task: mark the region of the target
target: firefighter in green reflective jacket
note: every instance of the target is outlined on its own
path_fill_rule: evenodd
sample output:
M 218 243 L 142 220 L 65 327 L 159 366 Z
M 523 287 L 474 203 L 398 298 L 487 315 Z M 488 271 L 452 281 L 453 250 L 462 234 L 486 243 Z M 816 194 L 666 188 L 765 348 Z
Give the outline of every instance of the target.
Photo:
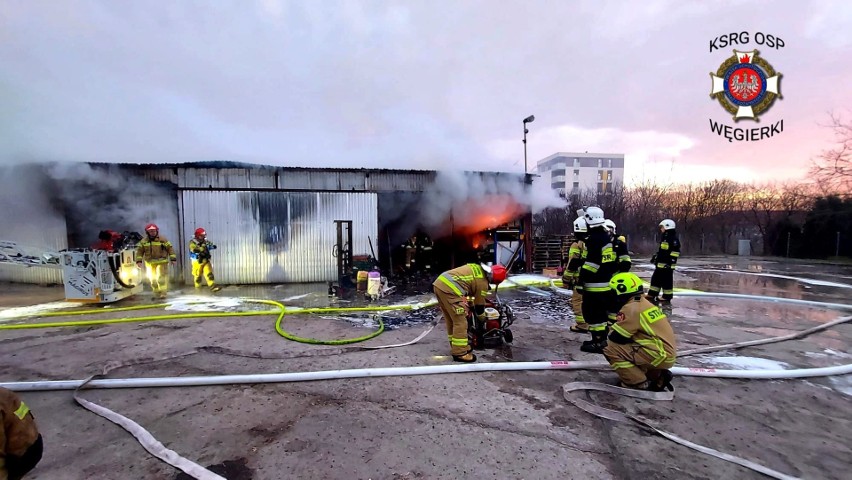
M 612 325 L 604 355 L 621 380 L 621 386 L 628 388 L 645 389 L 660 391 L 664 388 L 672 389 L 670 384 L 672 377 L 670 370 L 675 363 L 676 355 L 676 337 L 671 326 L 662 310 L 643 297 L 642 280 L 633 273 L 618 273 L 610 280 L 610 286 L 614 293 L 619 310 L 616 323 Z
M 147 236 L 138 243 L 136 253 L 137 265 L 141 267 L 144 262 L 148 279 L 151 285 L 155 298 L 165 298 L 168 290 L 169 268 L 169 263 L 176 263 L 177 259 L 174 249 L 170 241 L 160 235 L 158 225 L 151 223 L 145 227 Z

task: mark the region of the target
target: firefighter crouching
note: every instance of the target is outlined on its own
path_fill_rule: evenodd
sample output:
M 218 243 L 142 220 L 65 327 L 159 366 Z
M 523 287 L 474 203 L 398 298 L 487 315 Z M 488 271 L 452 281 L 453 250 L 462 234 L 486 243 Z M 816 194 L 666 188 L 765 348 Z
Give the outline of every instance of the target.
M 17 480 L 33 469 L 42 458 L 43 448 L 42 437 L 39 432 L 32 413 L 27 405 L 13 392 L 0 386 L 0 419 L 2 423 L 0 427 L 0 479 Z
M 433 283 L 433 289 L 446 322 L 448 337 L 451 347 L 451 354 L 454 361 L 467 363 L 475 362 L 477 357 L 473 354 L 468 339 L 468 314 L 472 310 L 467 297 L 473 297 L 473 313 L 478 317 L 484 316 L 485 310 L 485 299 L 492 283 L 498 284 L 506 279 L 506 270 L 504 266 L 498 264 L 491 267 L 475 264 L 467 264 L 442 273 Z
M 670 383 L 673 376 L 669 369 L 674 365 L 676 356 L 676 340 L 674 332 L 663 311 L 644 297 L 641 278 L 631 273 L 618 273 L 610 280 L 610 286 L 620 307 L 616 323 L 612 326 L 604 353 L 605 357 L 620 378 L 622 387 L 660 391 L 666 388 L 673 390 Z
M 562 281 L 564 286 L 572 291 L 571 302 L 571 306 L 575 319 L 575 325 L 570 326 L 570 331 L 580 333 L 589 333 L 589 327 L 584 318 L 582 311 L 582 292 L 577 290 L 577 286 L 579 275 L 579 270 L 583 263 L 586 257 L 586 249 L 584 243 L 588 230 L 585 220 L 582 218 L 577 218 L 573 224 L 573 228 L 575 240 L 569 247 L 568 257 L 568 261 L 563 272 Z
M 587 252 L 586 259 L 581 267 L 577 287 L 583 296 L 582 303 L 582 312 L 592 338 L 581 345 L 580 351 L 591 353 L 602 353 L 606 343 L 608 323 L 608 314 L 611 297 L 609 282 L 616 270 L 616 258 L 609 233 L 604 228 L 605 219 L 603 210 L 597 207 L 590 207 L 585 210 L 584 217 L 589 230 L 585 244 Z
M 216 285 L 211 260 L 211 251 L 217 248 L 215 244 L 207 240 L 206 230 L 202 228 L 197 228 L 194 234 L 194 238 L 190 240 L 189 245 L 191 264 L 191 272 L 196 290 L 202 286 L 202 281 L 206 281 L 210 290 L 214 292 L 221 290 L 221 287 Z
M 657 253 L 652 257 L 651 262 L 655 265 L 655 269 L 650 281 L 650 287 L 648 293 L 648 298 L 651 302 L 658 303 L 657 297 L 662 289 L 662 301 L 667 304 L 670 303 L 673 297 L 673 273 L 680 255 L 680 244 L 678 236 L 676 232 L 676 226 L 674 221 L 670 219 L 665 219 L 659 223 L 659 228 L 662 235 L 661 242 Z
M 152 223 L 147 225 L 145 229 L 147 236 L 138 243 L 136 252 L 137 264 L 141 269 L 144 262 L 148 279 L 149 279 L 155 298 L 165 298 L 168 288 L 168 273 L 169 262 L 176 263 L 177 259 L 174 249 L 170 241 L 159 235 L 158 226 Z

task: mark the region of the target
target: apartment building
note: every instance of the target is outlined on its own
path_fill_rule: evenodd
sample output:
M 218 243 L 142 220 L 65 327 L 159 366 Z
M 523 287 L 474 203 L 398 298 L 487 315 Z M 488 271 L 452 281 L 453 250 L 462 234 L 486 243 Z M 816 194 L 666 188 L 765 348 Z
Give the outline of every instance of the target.
M 624 154 L 582 153 L 558 152 L 537 162 L 537 170 L 546 182 L 549 178 L 551 188 L 558 191 L 562 194 L 576 194 L 583 191 L 591 190 L 600 193 L 610 192 L 615 185 L 623 183 L 624 177 Z

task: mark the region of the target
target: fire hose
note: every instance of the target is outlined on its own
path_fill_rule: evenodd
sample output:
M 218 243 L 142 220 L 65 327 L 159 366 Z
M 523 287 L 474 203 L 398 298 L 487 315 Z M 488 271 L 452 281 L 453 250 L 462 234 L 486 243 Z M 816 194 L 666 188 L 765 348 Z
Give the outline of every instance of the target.
M 519 362 L 409 367 L 379 368 L 271 374 L 149 378 L 26 382 L 5 383 L 0 386 L 19 391 L 79 389 L 84 386 L 91 388 L 130 388 L 290 382 L 347 378 L 421 375 L 451 373 L 556 369 L 577 370 L 609 367 L 608 362 L 582 362 L 552 361 L 548 362 Z M 786 479 L 794 478 L 749 461 L 695 444 L 657 429 L 643 420 L 597 406 L 568 396 L 571 391 L 592 389 L 610 391 L 655 400 L 671 399 L 656 392 L 623 392 L 620 388 L 598 384 L 570 383 L 563 387 L 565 398 L 579 407 L 598 416 L 619 421 L 633 421 L 673 441 L 718 458 L 736 463 L 774 478 Z M 852 373 L 852 364 L 831 367 L 789 370 L 752 371 L 673 367 L 671 373 L 683 376 L 697 376 L 722 378 L 773 379 L 842 375 Z M 849 321 L 852 316 L 847 316 L 801 332 L 774 338 L 723 345 L 682 352 L 680 356 L 782 341 L 798 338 Z M 699 292 L 683 292 L 680 296 L 739 298 L 852 310 L 852 305 L 748 295 Z M 280 322 L 287 310 L 281 303 L 261 300 L 256 302 L 280 306 L 276 328 L 279 332 Z M 249 315 L 270 314 L 266 312 L 234 312 Z M 411 342 L 394 346 L 411 344 L 424 337 L 434 325 L 429 330 Z M 113 319 L 112 324 L 118 321 L 134 321 L 143 316 L 136 319 Z M 235 313 L 213 314 L 208 316 L 227 316 Z M 130 311 L 146 307 L 125 307 Z M 23 327 L 18 324 L 4 327 Z M 176 317 L 168 314 L 160 317 Z M 199 476 L 195 478 L 216 478 Z

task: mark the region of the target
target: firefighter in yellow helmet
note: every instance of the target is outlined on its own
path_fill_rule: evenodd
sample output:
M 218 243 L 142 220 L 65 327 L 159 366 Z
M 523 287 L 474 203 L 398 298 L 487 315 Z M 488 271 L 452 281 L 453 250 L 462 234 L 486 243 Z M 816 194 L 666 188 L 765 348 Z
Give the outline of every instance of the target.
M 0 440 L 0 479 L 18 480 L 35 467 L 42 458 L 43 448 L 42 437 L 39 432 L 32 413 L 27 405 L 19 398 L 17 394 L 7 389 L 0 387 Z
M 572 291 L 571 304 L 576 323 L 570 327 L 571 332 L 584 333 L 589 333 L 589 327 L 584 318 L 582 311 L 582 292 L 577 290 L 576 286 L 579 278 L 579 270 L 585 259 L 587 254 L 584 241 L 588 231 L 587 225 L 584 218 L 577 218 L 573 224 L 575 240 L 569 247 L 567 263 L 563 271 L 562 280 L 564 286 Z
M 473 313 L 479 317 L 485 314 L 485 299 L 490 287 L 490 283 L 498 284 L 506 279 L 506 268 L 500 264 L 489 267 L 471 263 L 443 272 L 433 283 L 433 289 L 446 322 L 448 337 L 451 347 L 451 353 L 454 361 L 467 363 L 475 362 L 477 357 L 473 353 L 468 341 L 468 316 L 471 312 L 471 308 L 468 298 L 473 297 Z
M 142 267 L 143 261 L 146 268 L 147 276 L 150 282 L 155 298 L 165 298 L 168 289 L 169 263 L 176 263 L 177 259 L 174 249 L 170 241 L 159 234 L 159 227 L 152 223 L 145 226 L 146 236 L 137 244 L 136 257 L 138 266 Z
M 666 388 L 672 390 L 671 383 L 672 375 L 669 369 L 674 365 L 676 356 L 676 336 L 664 312 L 644 297 L 641 279 L 634 274 L 625 272 L 614 275 L 610 281 L 610 287 L 615 294 L 614 298 L 620 307 L 615 324 L 611 326 L 607 344 L 603 352 L 605 357 L 620 378 L 622 387 L 660 391 Z
M 194 238 L 190 240 L 189 245 L 193 282 L 196 289 L 200 288 L 204 279 L 210 290 L 214 292 L 221 290 L 221 287 L 216 285 L 211 260 L 211 251 L 217 248 L 215 244 L 207 240 L 206 230 L 202 228 L 197 228 L 194 233 Z

